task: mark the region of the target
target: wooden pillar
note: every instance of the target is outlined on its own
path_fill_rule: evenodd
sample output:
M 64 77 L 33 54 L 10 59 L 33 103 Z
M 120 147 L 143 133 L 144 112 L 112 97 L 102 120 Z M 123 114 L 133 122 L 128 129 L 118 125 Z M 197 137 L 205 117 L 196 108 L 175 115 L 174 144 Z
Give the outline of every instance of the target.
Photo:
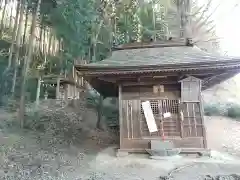
M 74 99 L 77 99 L 77 88 L 75 83 L 74 88 Z
M 179 99 L 179 109 L 180 123 L 180 134 L 181 138 L 184 138 L 184 131 L 183 124 L 184 118 L 183 109 L 183 105 Z
M 60 97 L 60 93 L 59 95 L 60 91 L 60 78 L 57 78 L 57 82 L 56 91 L 56 99 L 59 99 Z
M 200 114 L 202 122 L 202 127 L 203 141 L 203 147 L 206 148 L 207 148 L 207 143 L 206 130 L 204 120 L 204 110 L 203 105 L 202 101 L 203 103 L 202 98 L 202 94 L 200 93 L 201 98 L 200 101 L 200 105 L 199 103 L 200 107 Z
M 120 150 L 122 148 L 122 144 L 123 130 L 123 126 L 122 111 L 122 86 L 121 85 L 117 86 L 120 88 L 118 88 L 119 90 L 118 98 L 119 102 L 119 121 L 120 135 Z

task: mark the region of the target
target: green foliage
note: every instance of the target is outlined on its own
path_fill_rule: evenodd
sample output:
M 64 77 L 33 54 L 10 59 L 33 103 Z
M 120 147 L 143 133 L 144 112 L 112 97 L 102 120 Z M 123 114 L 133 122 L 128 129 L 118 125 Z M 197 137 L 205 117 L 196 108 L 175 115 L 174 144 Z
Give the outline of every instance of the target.
M 236 118 L 234 119 L 240 118 L 240 105 L 236 104 L 209 104 L 204 106 L 204 111 L 206 116 L 226 116 L 232 118 Z
M 93 90 L 91 90 L 86 93 L 87 101 L 87 106 L 93 108 L 97 108 L 99 106 L 100 100 L 100 96 L 96 91 L 92 89 Z
M 153 6 L 152 2 L 144 2 L 138 10 L 138 16 L 140 21 L 141 27 L 141 39 L 142 41 L 147 40 L 149 40 L 151 37 L 156 36 L 156 39 L 161 39 L 162 37 L 160 36 L 165 35 L 166 32 L 164 32 L 164 27 L 167 26 L 162 20 L 163 17 L 159 16 L 160 13 L 161 15 L 161 9 L 157 9 L 158 13 L 154 12 L 152 5 Z M 159 3 L 154 3 L 157 4 Z
M 55 30 L 58 37 L 63 39 L 64 47 L 64 54 L 70 55 L 74 58 L 85 55 L 86 52 L 88 52 L 89 40 L 91 36 L 90 31 L 92 23 L 98 23 L 95 22 L 96 18 L 95 14 L 93 1 L 71 0 L 67 0 L 57 5 L 57 8 L 54 8 L 50 16 L 53 27 Z
M 96 109 L 98 112 L 99 108 L 101 108 L 102 112 L 101 112 L 102 114 L 100 115 L 104 116 L 107 122 L 106 123 L 110 126 L 117 126 L 118 124 L 119 113 L 118 106 L 115 104 L 117 103 L 116 99 L 113 98 L 110 102 L 112 104 L 106 105 L 102 104 L 102 107 L 100 107 L 100 98 L 99 94 L 93 90 L 87 93 L 87 105 L 88 107 Z
M 227 110 L 227 113 L 228 117 L 235 118 L 240 118 L 240 105 L 232 105 L 234 106 L 230 106 Z
M 127 1 L 117 5 L 117 9 L 116 13 L 117 19 L 116 23 L 117 31 L 115 35 L 115 41 L 116 44 L 120 44 L 129 43 L 130 41 L 134 41 L 138 40 L 140 35 L 139 32 L 139 26 L 141 22 L 140 21 L 139 17 L 137 16 L 138 6 L 139 8 L 137 1 Z
M 210 116 L 216 115 L 220 115 L 221 111 L 221 110 L 218 104 L 208 104 L 210 105 L 205 105 L 204 108 L 205 115 Z
M 108 126 L 118 126 L 119 124 L 119 111 L 118 106 L 116 106 L 117 101 L 113 100 L 110 105 L 106 106 L 103 107 L 103 115 L 105 116 Z

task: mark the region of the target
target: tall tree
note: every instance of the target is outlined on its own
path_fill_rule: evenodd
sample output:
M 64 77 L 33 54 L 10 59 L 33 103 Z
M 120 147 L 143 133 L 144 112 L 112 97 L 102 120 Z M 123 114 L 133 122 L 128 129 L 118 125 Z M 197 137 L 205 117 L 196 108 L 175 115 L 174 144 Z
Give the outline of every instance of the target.
M 197 2 L 195 1 L 192 2 L 190 18 L 191 18 L 191 23 L 189 27 L 188 26 L 188 31 L 190 32 L 194 43 L 200 48 L 205 51 L 210 51 L 210 52 L 219 50 L 219 38 L 216 34 L 216 25 L 212 17 L 216 12 L 218 9 L 221 3 L 214 7 L 210 8 L 213 4 L 213 0 L 208 0 L 208 3 L 203 5 L 204 6 L 199 6 Z
M 24 21 L 23 22 L 24 15 L 25 5 L 26 1 L 24 0 L 22 0 L 20 1 L 21 5 L 20 12 L 19 23 L 17 31 L 16 42 L 15 48 L 12 49 L 14 49 L 16 54 L 15 55 L 13 62 L 14 66 L 14 71 L 12 83 L 12 87 L 11 89 L 12 95 L 14 95 L 16 83 L 18 68 L 20 63 L 19 62 L 20 51 L 21 41 L 22 32 Z
M 41 0 L 37 0 L 36 7 L 37 8 L 34 8 L 32 21 L 31 32 L 29 40 L 29 42 L 27 50 L 27 54 L 25 55 L 23 68 L 22 70 L 22 74 L 21 91 L 20 103 L 19 112 L 19 118 L 21 127 L 24 127 L 24 123 L 25 105 L 25 94 L 26 82 L 29 66 L 29 65 L 31 61 L 33 51 L 33 47 L 35 38 L 35 31 L 37 22 L 38 14 L 38 13 L 40 9 Z
M 8 68 L 6 69 L 9 69 L 11 67 L 12 63 L 12 59 L 15 46 L 16 41 L 16 37 L 18 33 L 17 34 L 19 27 L 19 19 L 20 7 L 22 3 L 22 1 L 18 2 L 20 1 L 17 1 L 17 5 L 16 14 L 14 25 L 12 38 L 12 42 L 9 52 L 8 64 Z
M 0 38 L 2 38 L 4 29 L 5 28 L 4 21 L 6 15 L 6 11 L 8 2 L 8 0 L 5 0 L 4 2 L 4 6 L 2 16 L 0 28 Z
M 26 7 L 25 10 L 26 8 L 25 17 L 25 23 L 24 28 L 23 39 L 23 43 L 24 45 L 26 41 L 27 31 L 28 26 L 29 14 L 29 8 L 28 3 L 26 3 Z

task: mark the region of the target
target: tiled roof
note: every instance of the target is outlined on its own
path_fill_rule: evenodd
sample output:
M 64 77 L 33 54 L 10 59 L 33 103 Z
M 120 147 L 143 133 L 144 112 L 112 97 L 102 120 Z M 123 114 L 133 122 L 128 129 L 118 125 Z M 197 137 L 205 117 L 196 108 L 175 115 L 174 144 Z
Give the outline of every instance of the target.
M 133 49 L 129 49 L 114 51 L 111 57 L 108 58 L 99 62 L 87 64 L 86 66 L 90 67 L 94 66 L 103 67 L 123 67 L 140 66 L 159 65 L 157 66 L 184 64 L 194 64 L 212 62 L 236 61 L 237 59 L 232 57 L 222 56 L 218 54 L 214 54 L 205 52 L 196 47 L 184 46 L 177 47 L 163 47 L 145 48 Z

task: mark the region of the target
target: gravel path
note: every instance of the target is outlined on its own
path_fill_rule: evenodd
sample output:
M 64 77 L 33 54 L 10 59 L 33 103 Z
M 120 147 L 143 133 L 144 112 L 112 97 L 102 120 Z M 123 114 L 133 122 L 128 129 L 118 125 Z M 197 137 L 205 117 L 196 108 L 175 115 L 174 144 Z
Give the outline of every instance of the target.
M 135 180 L 157 180 L 161 177 L 169 176 L 170 179 L 175 180 L 204 180 L 207 175 L 212 177 L 220 175 L 228 175 L 235 174 L 239 173 L 240 165 L 240 161 L 214 160 L 215 159 L 203 158 L 194 159 L 192 158 L 180 157 L 173 159 L 157 160 L 149 159 L 148 155 L 130 155 L 126 157 L 122 157 L 120 158 L 114 157 L 114 148 L 108 148 L 98 154 L 95 161 L 92 161 L 91 166 L 91 171 L 81 178 L 85 180 L 90 179 L 112 180 L 116 179 Z

